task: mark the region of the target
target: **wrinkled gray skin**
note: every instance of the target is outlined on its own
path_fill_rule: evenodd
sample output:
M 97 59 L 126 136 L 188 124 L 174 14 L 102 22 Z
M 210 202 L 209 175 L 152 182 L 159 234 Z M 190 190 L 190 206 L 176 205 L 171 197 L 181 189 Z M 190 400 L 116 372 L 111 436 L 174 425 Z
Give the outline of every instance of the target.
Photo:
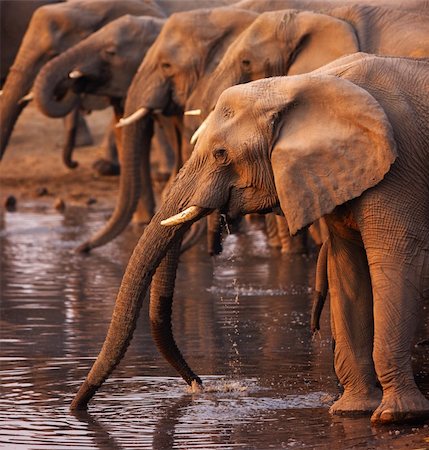
M 124 117 L 129 117 L 142 106 L 151 111 L 162 111 L 165 116 L 181 115 L 187 100 L 192 92 L 205 85 L 205 78 L 214 69 L 231 42 L 256 18 L 258 14 L 247 11 L 227 7 L 225 8 L 205 9 L 173 14 L 167 21 L 155 42 L 148 52 L 132 82 L 126 100 Z M 151 182 L 149 161 L 150 151 L 150 136 L 153 119 L 152 114 L 123 128 L 123 168 L 121 172 L 119 196 L 115 210 L 107 225 L 88 241 L 79 246 L 78 251 L 86 251 L 105 244 L 121 233 L 130 221 L 135 210 L 140 193 L 146 201 L 146 215 L 149 219 L 153 216 L 155 205 Z M 143 163 L 143 170 L 139 170 Z
M 429 295 L 429 156 L 427 144 L 429 137 L 429 62 L 354 53 L 310 74 L 266 79 L 228 89 L 221 95 L 213 114 L 190 159 L 180 171 L 164 203 L 144 232 L 129 261 L 116 301 L 111 323 L 102 350 L 72 403 L 72 409 L 85 409 L 91 398 L 121 360 L 132 337 L 141 305 L 153 277 L 150 301 L 151 322 L 161 351 L 189 384 L 197 389 L 202 381 L 184 362 L 171 333 L 171 308 L 180 239 L 191 223 L 214 209 L 221 209 L 230 218 L 253 212 L 267 212 L 280 205 L 292 234 L 322 216 L 326 219 L 330 237 L 327 251 L 332 329 L 335 341 L 335 369 L 344 389 L 343 396 L 330 408 L 333 414 L 353 414 L 372 413 L 372 422 L 385 423 L 428 418 L 429 402 L 416 387 L 411 366 L 411 346 L 424 301 Z M 193 205 L 197 213 L 187 221 L 173 226 L 163 226 L 159 222 Z
M 109 22 L 125 14 L 142 15 L 149 15 L 157 17 L 164 17 L 165 15 L 155 2 L 140 0 L 126 0 L 119 2 L 111 0 L 103 1 L 97 0 L 81 1 L 77 0 L 53 5 L 41 6 L 33 15 L 3 89 L 3 93 L 0 103 L 0 118 L 1 122 L 0 133 L 0 157 L 2 157 L 15 123 L 26 103 L 18 103 L 31 90 L 35 77 L 46 62 L 77 43 Z
M 45 114 L 51 117 L 61 117 L 70 113 L 79 103 L 81 94 L 88 94 L 107 97 L 114 108 L 117 116 L 122 117 L 123 111 L 123 102 L 132 79 L 145 54 L 160 32 L 165 20 L 147 16 L 138 17 L 126 15 L 111 22 L 49 62 L 43 67 L 35 81 L 33 90 L 37 107 Z M 63 154 L 64 162 L 69 166 L 74 167 L 78 164 L 72 160 L 72 148 L 68 148 L 69 152 Z M 80 72 L 81 77 L 70 78 L 70 74 Z

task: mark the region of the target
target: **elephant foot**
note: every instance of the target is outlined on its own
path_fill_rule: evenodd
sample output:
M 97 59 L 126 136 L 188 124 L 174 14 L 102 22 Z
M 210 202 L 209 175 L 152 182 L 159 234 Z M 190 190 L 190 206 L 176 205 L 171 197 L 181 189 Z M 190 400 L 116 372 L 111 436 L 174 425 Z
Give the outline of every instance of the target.
M 332 415 L 349 416 L 358 416 L 371 414 L 380 404 L 382 395 L 380 389 L 374 389 L 370 391 L 357 393 L 353 392 L 349 392 L 345 390 L 341 397 L 331 407 L 329 411 Z
M 103 159 L 99 159 L 94 163 L 92 167 L 99 175 L 104 176 L 118 176 L 120 173 L 120 168 L 119 164 Z
M 429 418 L 429 401 L 416 389 L 410 393 L 390 394 L 385 394 L 381 403 L 374 412 L 371 418 L 371 422 L 374 424 L 385 424 L 401 422 L 418 422 Z

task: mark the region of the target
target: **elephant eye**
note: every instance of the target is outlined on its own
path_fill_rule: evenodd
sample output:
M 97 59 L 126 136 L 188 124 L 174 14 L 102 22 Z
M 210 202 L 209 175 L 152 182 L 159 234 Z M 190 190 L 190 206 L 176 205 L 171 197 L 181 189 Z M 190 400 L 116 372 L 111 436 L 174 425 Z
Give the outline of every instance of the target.
M 242 66 L 245 68 L 249 68 L 251 63 L 250 60 L 246 59 L 243 59 L 241 62 Z
M 171 64 L 166 62 L 165 62 L 161 64 L 162 69 L 169 69 L 171 68 Z
M 213 155 L 215 159 L 218 163 L 224 163 L 226 162 L 228 157 L 228 153 L 226 149 L 222 148 L 218 148 L 220 149 L 216 149 L 213 151 Z
M 116 50 L 113 48 L 109 48 L 105 49 L 105 54 L 108 56 L 115 56 L 116 54 Z

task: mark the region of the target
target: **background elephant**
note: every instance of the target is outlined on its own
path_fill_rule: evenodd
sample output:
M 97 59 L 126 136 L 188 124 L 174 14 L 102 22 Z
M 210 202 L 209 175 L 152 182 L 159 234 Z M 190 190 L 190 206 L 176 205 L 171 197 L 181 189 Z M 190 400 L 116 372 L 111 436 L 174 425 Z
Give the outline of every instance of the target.
M 125 15 L 111 22 L 49 62 L 43 67 L 36 79 L 33 88 L 36 105 L 46 115 L 52 117 L 62 117 L 70 113 L 80 102 L 80 94 L 88 94 L 106 97 L 114 108 L 116 117 L 122 117 L 123 111 L 123 102 L 132 79 L 142 59 L 160 32 L 165 20 L 148 16 L 135 16 Z M 63 154 L 64 161 L 70 168 L 77 165 L 72 159 L 72 150 L 70 146 L 67 153 Z
M 150 314 L 154 337 L 161 351 L 189 384 L 198 389 L 202 381 L 187 365 L 174 342 L 170 325 L 175 272 L 178 261 L 177 251 L 183 234 L 191 224 L 214 209 L 220 209 L 230 218 L 253 212 L 267 212 L 280 206 L 292 234 L 324 215 L 329 228 L 328 273 L 335 347 L 335 368 L 345 393 L 331 408 L 332 413 L 359 413 L 373 411 L 372 421 L 383 423 L 427 417 L 429 413 L 429 402 L 420 392 L 414 382 L 410 354 L 413 336 L 424 298 L 429 295 L 429 223 L 428 196 L 429 158 L 427 144 L 429 138 L 428 113 L 429 62 L 425 61 L 355 54 L 339 60 L 318 71 L 301 76 L 272 78 L 230 88 L 223 93 L 193 154 L 178 175 L 164 203 L 144 232 L 129 262 L 117 297 L 110 327 L 101 352 L 72 403 L 72 409 L 83 409 L 122 358 L 131 339 L 141 305 L 152 279 Z M 382 396 L 377 384 L 377 378 L 383 390 Z
M 0 104 L 1 128 L 0 139 L 1 143 L 0 156 L 3 155 L 15 123 L 28 101 L 22 101 L 31 89 L 35 78 L 41 68 L 45 63 L 109 22 L 127 13 L 135 15 L 151 15 L 157 17 L 165 17 L 164 13 L 156 4 L 137 0 L 125 0 L 121 2 L 95 0 L 87 1 L 75 1 L 43 6 L 36 10 L 32 17 L 13 65 L 10 70 L 4 86 Z
M 124 125 L 123 138 L 123 177 L 121 172 L 119 196 L 115 210 L 107 225 L 88 241 L 81 245 L 79 251 L 86 251 L 105 244 L 121 233 L 129 222 L 135 210 L 140 193 L 146 208 L 145 214 L 149 221 L 154 212 L 155 204 L 152 188 L 149 168 L 150 144 L 153 131 L 153 116 L 158 117 L 160 112 L 168 116 L 181 116 L 188 97 L 193 91 L 205 86 L 205 78 L 215 67 L 230 43 L 257 17 L 257 13 L 226 7 L 225 8 L 205 9 L 173 14 L 167 21 L 158 37 L 144 59 L 129 89 L 125 105 L 125 117 L 120 123 Z M 177 140 L 180 140 L 180 123 L 177 130 Z
M 354 0 L 242 0 L 234 4 L 237 8 L 248 9 L 259 12 L 271 11 L 285 9 L 298 9 L 302 10 L 306 9 L 319 10 L 321 11 L 327 8 L 332 8 L 347 4 L 351 5 L 355 4 L 368 5 L 398 9 L 405 11 L 411 11 L 420 12 L 429 9 L 429 1 L 425 0 L 361 0 L 357 2 Z
M 2 0 L 0 3 L 0 85 L 3 85 L 9 69 L 12 65 L 21 42 L 34 11 L 41 6 L 54 3 L 59 3 L 65 0 L 22 0 L 18 2 L 11 0 Z
M 174 12 L 192 9 L 198 6 L 202 7 L 206 5 L 215 6 L 225 4 L 226 0 L 199 0 L 197 4 L 194 0 L 190 1 L 160 0 L 123 0 L 119 2 L 111 0 L 73 0 L 55 5 L 47 5 L 37 9 L 32 17 L 15 60 L 5 84 L 0 105 L 1 128 L 0 141 L 0 158 L 2 157 L 16 121 L 19 115 L 28 102 L 27 100 L 21 101 L 28 94 L 39 71 L 46 62 L 77 43 L 109 22 L 125 14 L 138 15 L 144 15 L 162 18 Z

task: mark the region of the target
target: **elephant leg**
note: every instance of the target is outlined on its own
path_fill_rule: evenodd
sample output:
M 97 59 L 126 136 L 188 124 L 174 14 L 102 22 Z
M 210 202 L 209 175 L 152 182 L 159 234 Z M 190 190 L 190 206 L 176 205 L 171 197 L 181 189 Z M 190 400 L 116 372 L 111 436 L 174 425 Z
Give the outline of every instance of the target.
M 334 358 L 335 371 L 340 382 L 344 386 L 344 391 L 340 399 L 333 404 L 330 409 L 331 414 L 350 415 L 370 414 L 377 408 L 381 399 L 381 391 L 376 387 L 377 383 L 372 356 L 373 342 L 373 308 L 371 283 L 366 255 L 359 234 L 354 231 L 352 238 L 331 234 L 328 252 L 328 279 L 331 303 L 331 327 L 335 343 Z
M 429 283 L 429 250 L 414 254 L 412 261 L 393 255 L 389 257 L 384 253 L 381 257 L 379 252 L 368 252 L 374 295 L 374 349 L 373 356 L 377 375 L 383 389 L 383 395 L 382 402 L 371 418 L 372 422 L 386 423 L 419 419 L 429 417 L 429 402 L 421 393 L 415 383 L 413 375 L 411 360 L 411 350 L 417 327 L 423 311 L 423 282 Z
M 276 215 L 272 213 L 270 213 L 265 215 L 265 222 L 267 237 L 267 242 L 269 247 L 278 248 L 282 247 L 281 246 L 280 240 L 279 238 L 277 224 Z
M 307 232 L 305 229 L 294 236 L 291 236 L 289 230 L 286 219 L 281 216 L 276 216 L 277 227 L 280 241 L 281 243 L 281 252 L 284 254 L 301 254 L 307 252 Z
M 94 143 L 90 130 L 87 123 L 85 119 L 80 112 L 78 115 L 77 122 L 76 145 L 77 147 L 93 145 Z

